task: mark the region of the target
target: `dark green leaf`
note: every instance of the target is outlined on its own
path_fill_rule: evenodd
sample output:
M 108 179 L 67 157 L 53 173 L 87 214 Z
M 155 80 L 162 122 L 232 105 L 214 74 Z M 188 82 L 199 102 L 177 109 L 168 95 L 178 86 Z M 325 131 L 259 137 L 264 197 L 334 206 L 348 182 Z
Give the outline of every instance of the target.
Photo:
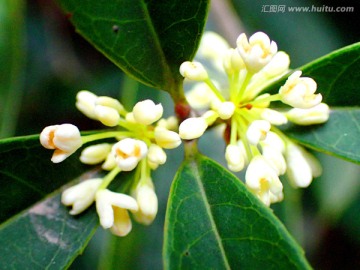
M 100 0 L 79 1 L 75 0 L 57 0 L 69 15 L 78 32 L 82 35 L 98 49 L 129 75 L 150 86 L 168 91 L 174 95 L 179 90 L 182 79 L 178 69 L 183 61 L 192 59 L 196 51 L 204 26 L 208 8 L 209 0 L 201 0 L 197 1 L 189 0 L 160 1 L 156 0 L 118 0 L 114 1 Z
M 24 137 L 19 137 L 0 141 L 0 177 L 1 185 L 0 198 L 3 203 L 0 204 L 0 223 L 40 200 L 72 179 L 78 176 L 88 168 L 80 163 L 78 159 L 79 154 L 75 154 L 59 164 L 53 164 L 50 159 L 53 152 L 42 147 L 39 141 L 39 136 L 28 136 Z
M 345 108 L 341 109 L 332 109 L 329 120 L 324 125 L 300 126 L 292 125 L 284 130 L 288 136 L 301 143 L 309 147 L 322 152 L 339 157 L 352 162 L 360 163 L 360 109 L 354 108 Z
M 77 217 L 70 216 L 67 208 L 60 204 L 60 191 L 58 191 L 0 226 L 0 237 L 1 241 L 0 254 L 0 269 L 65 269 L 83 250 L 91 238 L 98 226 L 98 218 L 94 209 L 89 210 Z M 17 200 L 14 196 L 13 200 Z
M 216 163 L 200 155 L 196 155 L 195 157 L 185 162 L 176 176 L 172 186 L 168 205 L 165 228 L 164 261 L 166 269 L 306 269 L 310 268 L 300 248 L 286 230 L 282 224 L 273 214 L 271 210 L 267 208 L 251 194 L 240 180 Z
M 316 60 L 296 69 L 297 70 L 303 70 L 303 76 L 314 78 L 318 85 L 318 90 L 316 91 L 323 95 L 323 102 L 324 102 L 331 106 L 360 106 L 360 94 L 359 89 L 360 75 L 359 71 L 360 67 L 360 43 L 355 43 L 355 44 L 342 48 Z M 284 83 L 288 76 L 284 76 L 282 79 L 267 88 L 264 92 L 277 92 Z

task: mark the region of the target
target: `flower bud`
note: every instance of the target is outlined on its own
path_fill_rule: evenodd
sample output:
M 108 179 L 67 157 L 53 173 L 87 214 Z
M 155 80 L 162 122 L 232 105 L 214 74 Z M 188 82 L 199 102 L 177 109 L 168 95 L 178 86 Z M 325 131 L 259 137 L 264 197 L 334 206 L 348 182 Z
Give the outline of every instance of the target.
M 145 225 L 149 225 L 152 223 L 156 216 L 158 209 L 158 200 L 155 192 L 153 188 L 148 185 L 141 185 L 136 189 L 135 193 L 135 197 L 137 201 L 139 207 L 139 211 L 135 213 L 133 213 L 134 217 L 138 222 L 143 224 Z
M 250 143 L 254 145 L 256 145 L 261 141 L 259 140 L 264 140 L 266 137 L 268 132 L 270 131 L 271 125 L 268 121 L 264 120 L 256 120 L 252 122 L 248 128 L 246 135 L 249 142 Z
M 109 171 L 113 169 L 117 166 L 115 157 L 113 153 L 111 151 L 107 156 L 104 162 L 101 167 L 103 169 Z
M 201 82 L 194 85 L 194 87 L 186 93 L 186 98 L 190 105 L 195 109 L 205 109 L 209 107 L 212 101 L 215 97 L 215 96 L 211 90 L 206 84 Z
M 139 161 L 145 157 L 148 151 L 147 146 L 143 141 L 129 138 L 126 138 L 114 144 L 112 148 L 112 152 L 115 157 L 116 163 L 121 170 L 126 171 L 130 171 L 134 169 L 137 165 Z
M 97 121 L 98 120 L 103 124 L 110 127 L 113 127 L 118 125 L 120 120 L 120 116 L 117 110 L 113 108 L 101 105 L 96 105 L 94 111 Z
M 180 136 L 176 132 L 168 130 L 165 128 L 158 126 L 160 127 L 156 127 L 155 130 L 154 134 L 156 143 L 161 147 L 167 149 L 172 149 L 177 147 L 181 144 L 181 140 Z
M 195 118 L 189 118 L 185 120 L 180 124 L 179 129 L 179 134 L 182 139 L 190 140 L 193 139 L 199 138 L 206 130 L 208 126 L 208 124 L 205 118 L 201 117 L 197 117 Z
M 97 213 L 98 213 L 101 226 L 106 229 L 110 228 L 112 233 L 121 236 L 125 236 L 130 232 L 132 227 L 130 218 L 128 214 L 127 210 L 138 211 L 138 205 L 135 199 L 127 195 L 113 192 L 106 189 L 104 190 L 97 191 L 95 196 Z
M 262 155 L 267 161 L 276 171 L 278 175 L 282 175 L 286 172 L 286 168 L 287 168 L 285 159 L 283 155 L 279 150 L 272 147 L 263 147 Z
M 237 40 L 237 49 L 247 68 L 250 73 L 255 73 L 262 69 L 266 65 L 268 64 L 277 51 L 277 45 L 274 41 L 270 41 L 269 37 L 263 32 L 257 32 L 251 36 L 248 42 L 246 35 L 244 33 L 239 36 Z
M 283 140 L 280 136 L 275 133 L 271 131 L 270 130 L 267 134 L 266 138 L 262 141 L 261 140 L 261 144 L 262 148 L 269 147 L 273 148 L 280 152 L 280 153 L 284 153 L 285 149 L 285 144 Z
M 238 72 L 242 69 L 245 68 L 245 64 L 243 60 L 239 54 L 238 51 L 232 48 L 229 48 L 227 52 L 223 59 L 223 67 L 226 72 L 228 75 L 232 75 L 234 73 Z
M 125 112 L 125 110 L 122 104 L 116 99 L 109 97 L 105 96 L 101 96 L 96 99 L 96 105 L 100 105 L 112 108 L 116 110 L 119 114 L 123 112 Z
M 147 155 L 149 164 L 152 169 L 155 169 L 159 166 L 157 165 L 161 165 L 165 163 L 167 158 L 166 154 L 162 148 L 159 145 L 155 144 L 151 144 Z
M 105 160 L 110 152 L 111 152 L 111 145 L 107 143 L 103 143 L 101 144 L 93 145 L 85 148 L 82 152 L 80 157 L 80 161 L 85 164 L 89 164 L 92 165 L 97 164 Z
M 94 112 L 95 107 L 97 98 L 98 98 L 96 95 L 86 90 L 82 90 L 77 93 L 76 100 L 76 106 L 78 110 L 91 119 L 97 120 L 95 119 L 97 119 Z
M 288 178 L 291 184 L 296 187 L 308 187 L 312 181 L 313 176 L 316 177 L 321 175 L 321 166 L 317 159 L 310 154 L 301 147 L 297 145 L 292 143 L 288 143 L 286 150 L 286 160 L 288 166 L 287 171 Z
M 70 212 L 71 215 L 75 215 L 79 214 L 89 207 L 94 201 L 95 195 L 96 192 L 102 182 L 102 178 L 97 178 L 93 179 L 87 180 L 80 183 L 65 190 L 62 194 L 61 201 L 64 205 L 68 206 L 72 205 L 72 209 Z
M 44 128 L 40 135 L 40 141 L 43 146 L 48 149 L 55 149 L 55 150 L 51 159 L 52 163 L 58 163 L 64 160 L 82 146 L 82 142 L 80 133 L 77 127 L 71 124 L 64 124 L 60 125 L 55 125 Z
M 281 97 L 282 102 L 294 107 L 304 109 L 311 108 L 321 103 L 322 99 L 321 94 L 314 94 L 317 88 L 317 84 L 313 79 L 305 77 L 300 77 L 302 73 L 301 71 L 297 71 L 290 75 L 285 84 L 285 85 L 280 88 L 279 93 Z
M 226 102 L 222 102 L 217 108 L 218 113 L 220 118 L 224 120 L 231 118 L 234 113 L 236 108 L 233 102 L 228 101 Z
M 193 62 L 187 61 L 185 62 L 183 62 L 180 67 L 180 72 L 182 76 L 188 79 L 198 81 L 203 81 L 207 79 L 208 79 L 208 74 L 207 72 L 201 63 L 197 62 Z
M 329 118 L 330 110 L 328 105 L 324 103 L 320 103 L 320 104 L 308 109 L 304 109 L 294 108 L 287 112 L 286 115 L 289 120 L 294 123 L 300 125 L 307 125 L 320 124 L 326 122 Z
M 231 171 L 238 172 L 242 170 L 244 168 L 245 164 L 245 160 L 243 154 L 242 156 L 242 151 L 239 145 L 228 145 L 226 148 L 225 154 L 225 158 L 227 161 L 228 167 Z
M 154 105 L 156 104 L 151 100 L 145 100 L 140 102 L 139 102 L 134 106 L 133 111 L 133 115 L 136 122 L 146 125 L 149 125 L 155 122 L 160 119 L 163 113 L 163 108 L 161 104 Z
M 286 124 L 288 120 L 286 116 L 280 112 L 278 112 L 278 111 L 266 108 L 266 109 L 263 110 L 261 114 L 261 118 L 264 120 L 266 120 L 270 123 L 274 125 L 281 125 Z

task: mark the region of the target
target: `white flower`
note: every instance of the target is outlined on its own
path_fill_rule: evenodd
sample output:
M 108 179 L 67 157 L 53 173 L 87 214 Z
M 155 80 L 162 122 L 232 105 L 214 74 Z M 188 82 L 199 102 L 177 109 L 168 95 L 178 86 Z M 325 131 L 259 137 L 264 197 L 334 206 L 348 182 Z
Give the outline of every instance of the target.
M 281 125 L 286 124 L 288 120 L 286 116 L 280 112 L 270 109 L 266 108 L 262 110 L 261 117 L 264 120 L 266 120 L 272 124 L 275 125 Z
M 268 162 L 276 171 L 278 175 L 282 175 L 286 172 L 286 168 L 287 168 L 285 159 L 283 155 L 280 150 L 273 147 L 268 147 L 270 146 L 266 147 L 263 147 L 262 155 Z
M 166 154 L 162 148 L 159 145 L 155 144 L 151 144 L 147 155 L 148 161 L 149 164 L 152 169 L 155 169 L 159 166 L 157 165 L 161 165 L 165 163 L 167 158 Z
M 138 162 L 146 156 L 148 150 L 147 146 L 143 141 L 130 138 L 126 138 L 114 144 L 112 148 L 112 152 L 115 157 L 116 163 L 121 170 L 126 171 L 131 171 L 137 166 Z
M 133 213 L 135 219 L 140 223 L 147 225 L 151 224 L 155 218 L 158 210 L 158 200 L 155 192 L 153 187 L 148 185 L 141 185 L 136 188 L 135 195 L 139 208 L 139 210 L 135 213 Z
M 94 109 L 94 113 L 96 117 L 96 119 L 100 121 L 103 124 L 110 127 L 113 127 L 119 124 L 120 118 L 119 112 L 115 109 L 114 108 L 101 105 L 96 105 Z
M 185 120 L 180 124 L 179 129 L 179 134 L 182 139 L 190 140 L 193 139 L 199 138 L 204 133 L 208 126 L 208 124 L 205 118 L 201 117 L 195 117 L 193 118 L 189 118 Z
M 113 98 L 105 96 L 101 96 L 96 99 L 96 105 L 100 105 L 115 109 L 118 113 L 126 112 L 122 104 L 117 100 Z
M 262 69 L 264 66 L 268 64 L 277 51 L 277 45 L 274 41 L 270 41 L 269 37 L 265 33 L 261 32 L 257 32 L 251 36 L 248 42 L 246 35 L 244 33 L 239 36 L 237 40 L 237 49 L 240 55 L 244 61 L 247 68 L 250 73 L 255 73 Z
M 96 192 L 102 182 L 102 178 L 96 178 L 94 179 L 90 179 L 82 182 L 65 190 L 62 194 L 61 201 L 64 205 L 68 206 L 72 206 L 72 210 L 69 212 L 71 215 L 75 215 L 79 214 L 89 207 L 94 201 L 95 195 Z
M 204 109 L 209 107 L 212 101 L 216 97 L 211 90 L 205 83 L 196 83 L 193 88 L 186 93 L 186 98 L 187 100 L 194 109 Z
M 320 176 L 322 171 L 321 166 L 317 159 L 310 154 L 301 147 L 297 145 L 292 143 L 288 143 L 286 149 L 286 155 L 285 155 L 287 163 L 287 173 L 290 183 L 296 187 L 308 187 L 312 181 L 313 177 Z
M 245 64 L 243 60 L 239 54 L 238 51 L 232 48 L 229 48 L 227 52 L 223 59 L 223 67 L 226 72 L 228 75 L 232 75 L 234 73 L 238 72 L 242 69 L 245 68 Z
M 157 124 L 158 127 L 162 127 L 168 130 L 174 131 L 178 129 L 178 121 L 177 117 L 173 116 L 171 116 L 166 119 L 163 118 L 158 121 Z
M 294 108 L 287 112 L 286 115 L 289 120 L 294 123 L 300 125 L 307 125 L 320 124 L 326 122 L 329 118 L 330 110 L 328 105 L 324 103 L 321 103 L 309 109 L 304 109 Z
M 76 100 L 76 105 L 77 109 L 83 113 L 83 114 L 92 119 L 96 120 L 97 118 L 94 112 L 95 107 L 97 98 L 98 98 L 96 95 L 86 90 L 82 90 L 77 93 Z
M 220 103 L 218 107 L 216 108 L 220 118 L 224 120 L 231 118 L 234 113 L 236 108 L 233 102 L 227 101 L 228 102 L 224 102 Z
M 80 156 L 80 161 L 85 164 L 89 164 L 94 165 L 92 164 L 97 164 L 105 160 L 110 152 L 111 152 L 111 145 L 107 143 L 103 143 L 101 144 L 93 145 L 85 148 L 82 152 Z
M 281 153 L 284 153 L 285 149 L 285 144 L 282 138 L 275 133 L 271 131 L 270 130 L 267 134 L 266 138 L 262 141 L 261 140 L 261 144 L 262 148 L 267 147 L 271 147 L 275 149 Z
M 52 163 L 58 163 L 64 160 L 82 146 L 82 142 L 80 133 L 77 127 L 71 124 L 64 124 L 60 125 L 54 125 L 44 128 L 40 135 L 40 141 L 43 146 L 48 149 L 55 149 L 55 150 L 51 159 Z
M 172 149 L 177 147 L 181 144 L 181 140 L 180 136 L 176 132 L 172 131 L 160 126 L 159 126 L 155 128 L 154 135 L 156 143 L 157 144 L 161 147 L 167 149 Z
M 287 104 L 296 108 L 307 109 L 315 106 L 321 103 L 322 98 L 321 94 L 314 94 L 317 88 L 317 84 L 312 78 L 304 77 L 300 77 L 302 73 L 301 71 L 297 71 L 290 75 L 285 84 L 285 85 L 280 88 L 279 93 L 283 102 Z
M 240 146 L 236 145 L 231 145 L 231 144 L 226 147 L 225 156 L 225 157 L 227 161 L 228 167 L 231 171 L 238 172 L 242 170 L 244 168 L 245 164 L 245 159 L 243 155 L 243 152 Z
M 139 102 L 134 106 L 133 111 L 133 116 L 136 121 L 137 122 L 145 125 L 149 125 L 155 122 L 160 119 L 163 113 L 163 108 L 161 104 L 154 105 L 156 104 L 151 100 L 145 100 L 140 102 Z
M 116 235 L 120 236 L 124 236 L 128 234 L 131 230 L 132 226 L 130 218 L 127 210 L 138 211 L 138 205 L 135 199 L 130 196 L 124 194 L 116 193 L 105 189 L 103 190 L 97 191 L 95 196 L 97 213 L 98 213 L 101 226 L 105 229 L 110 228 L 111 232 Z
M 197 62 L 193 62 L 187 61 L 185 62 L 183 62 L 180 67 L 180 72 L 182 76 L 188 79 L 198 81 L 203 81 L 207 79 L 208 78 L 208 74 L 207 72 L 201 63 Z
M 263 156 L 259 155 L 253 158 L 250 163 L 247 169 L 245 177 L 246 181 L 246 184 L 249 188 L 265 205 L 269 206 L 271 202 L 273 202 L 281 200 L 283 195 L 282 194 L 283 187 L 274 168 L 273 168 Z
M 264 120 L 254 120 L 250 125 L 248 128 L 246 135 L 249 142 L 250 143 L 254 145 L 256 145 L 261 141 L 259 140 L 264 140 L 266 137 L 268 132 L 270 131 L 271 125 L 268 121 Z
M 110 151 L 101 167 L 103 169 L 109 171 L 113 169 L 117 166 L 116 160 L 114 154 Z

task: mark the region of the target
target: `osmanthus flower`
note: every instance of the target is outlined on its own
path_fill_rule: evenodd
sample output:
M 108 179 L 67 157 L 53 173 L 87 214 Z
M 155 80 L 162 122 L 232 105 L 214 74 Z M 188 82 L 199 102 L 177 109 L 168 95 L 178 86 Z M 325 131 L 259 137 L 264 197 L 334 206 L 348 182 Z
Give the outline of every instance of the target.
M 45 128 L 40 135 L 40 142 L 46 148 L 55 150 L 51 160 L 55 163 L 61 162 L 85 144 L 94 143 L 82 149 L 80 160 L 83 164 L 94 165 L 101 164 L 101 168 L 108 172 L 104 177 L 84 181 L 64 191 L 62 197 L 62 204 L 73 207 L 69 214 L 76 215 L 86 210 L 91 204 L 95 202 L 101 225 L 116 235 L 123 236 L 129 233 L 131 229 L 131 220 L 128 210 L 130 210 L 136 220 L 146 225 L 150 224 L 156 216 L 157 210 L 157 198 L 151 178 L 151 171 L 166 162 L 167 156 L 164 149 L 172 149 L 178 147 L 181 143 L 181 138 L 177 132 L 178 126 L 177 120 L 172 117 L 167 119 L 162 118 L 163 108 L 161 104 L 156 104 L 150 100 L 137 102 L 131 111 L 127 111 L 118 100 L 104 96 L 100 97 L 86 90 L 82 90 L 77 95 L 76 107 L 89 118 L 99 121 L 112 129 L 104 131 L 95 132 L 88 135 L 81 135 L 79 129 L 71 124 L 54 125 Z M 109 184 L 113 181 L 120 172 L 136 170 L 133 179 L 133 187 L 125 189 L 124 194 L 115 192 L 108 189 Z
M 225 159 L 230 170 L 236 172 L 240 171 L 247 167 L 246 176 L 246 185 L 257 197 L 267 205 L 283 200 L 282 184 L 278 176 L 286 174 L 294 187 L 305 187 L 309 185 L 314 177 L 319 176 L 321 172 L 320 165 L 313 156 L 286 136 L 279 127 L 290 122 L 301 125 L 321 124 L 328 120 L 330 112 L 329 108 L 322 100 L 321 94 L 316 93 L 317 85 L 313 78 L 303 77 L 301 71 L 292 72 L 283 86 L 280 87 L 278 93 L 272 94 L 263 92 L 267 87 L 279 78 L 289 73 L 290 58 L 286 53 L 278 50 L 277 44 L 273 41 L 263 32 L 258 32 L 247 38 L 246 34 L 240 34 L 236 42 L 237 48 L 231 48 L 225 40 L 215 33 L 204 33 L 195 62 L 187 61 L 180 66 L 179 71 L 187 81 L 194 81 L 193 87 L 187 91 L 186 97 L 192 108 L 197 110 L 197 117 L 192 117 L 185 120 L 179 125 L 179 134 L 182 139 L 189 140 L 196 139 L 203 135 L 210 126 L 225 125 L 224 137 L 227 145 L 225 151 Z M 282 102 L 291 108 L 279 110 L 270 106 L 273 101 Z

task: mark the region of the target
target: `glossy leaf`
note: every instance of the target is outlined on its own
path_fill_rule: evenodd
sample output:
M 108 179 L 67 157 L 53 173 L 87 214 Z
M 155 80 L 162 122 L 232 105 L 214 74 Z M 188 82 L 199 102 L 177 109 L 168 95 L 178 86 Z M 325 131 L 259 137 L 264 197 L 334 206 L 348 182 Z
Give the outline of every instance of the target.
M 165 269 L 310 269 L 301 249 L 296 243 L 279 220 L 274 216 L 271 210 L 267 208 L 247 190 L 243 183 L 221 166 L 203 156 L 198 155 L 185 162 L 176 176 L 172 186 L 167 211 L 165 228 L 164 259 Z
M 206 19 L 209 0 L 194 1 L 190 0 L 161 1 L 155 0 L 117 0 L 110 3 L 106 0 L 90 0 L 86 1 L 68 0 L 57 0 L 68 14 L 77 31 L 129 75 L 150 86 L 168 91 L 176 96 L 183 80 L 179 72 L 179 66 L 183 61 L 192 59 L 196 51 Z
M 26 136 L 15 138 L 0 140 L 0 176 L 1 186 L 0 195 L 2 203 L 0 205 L 0 223 L 40 200 L 83 172 L 87 170 L 87 167 L 80 163 L 78 159 L 79 153 L 75 154 L 59 164 L 53 164 L 50 159 L 53 152 L 42 147 L 39 141 L 39 136 Z
M 77 217 L 70 216 L 67 208 L 60 204 L 60 191 L 58 191 L 0 226 L 0 237 L 1 241 L 0 252 L 0 269 L 66 269 L 70 264 L 84 249 L 98 226 L 98 218 L 94 208 L 89 210 Z
M 360 163 L 360 109 L 354 108 L 344 108 L 342 109 L 333 109 L 330 115 L 329 121 L 322 125 L 302 126 L 291 125 L 284 130 L 288 136 L 301 143 L 309 147 L 327 154 L 333 155 L 355 163 Z
M 360 68 L 360 43 L 355 43 L 355 44 L 342 48 L 296 69 L 297 70 L 302 70 L 304 76 L 313 78 L 317 83 L 317 91 L 323 95 L 323 102 L 324 102 L 331 106 L 360 106 L 360 94 L 359 90 L 360 74 L 358 71 Z M 270 92 L 274 93 L 278 91 L 280 86 L 283 85 L 288 75 L 287 75 L 269 87 L 263 92 Z

